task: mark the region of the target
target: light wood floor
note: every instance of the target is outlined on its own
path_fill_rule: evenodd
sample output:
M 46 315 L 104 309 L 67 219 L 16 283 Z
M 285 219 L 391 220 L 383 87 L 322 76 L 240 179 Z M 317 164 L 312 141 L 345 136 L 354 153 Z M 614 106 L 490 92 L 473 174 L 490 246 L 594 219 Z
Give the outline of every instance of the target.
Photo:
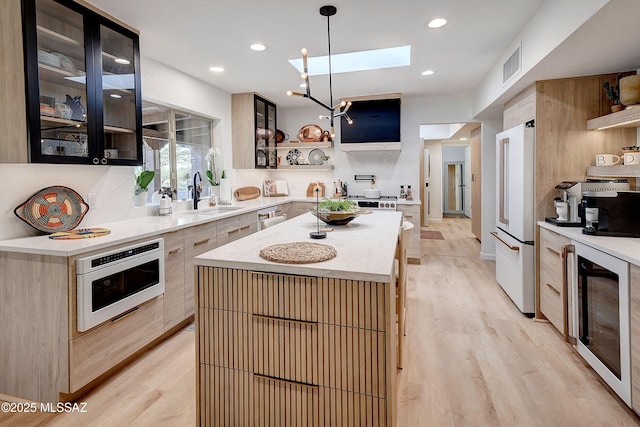
M 446 219 L 440 223 L 431 223 L 428 229 L 441 231 L 445 240 L 422 240 L 422 265 L 409 265 L 407 350 L 404 370 L 399 373 L 398 427 L 485 426 L 640 426 L 640 419 L 605 388 L 598 378 L 547 323 L 536 322 L 521 315 L 495 282 L 495 263 L 479 260 L 479 244 L 471 234 L 468 219 Z M 195 376 L 194 333 L 184 330 L 151 351 L 81 400 L 87 403 L 87 414 L 25 414 L 10 417 L 0 412 L 0 426 L 195 426 Z

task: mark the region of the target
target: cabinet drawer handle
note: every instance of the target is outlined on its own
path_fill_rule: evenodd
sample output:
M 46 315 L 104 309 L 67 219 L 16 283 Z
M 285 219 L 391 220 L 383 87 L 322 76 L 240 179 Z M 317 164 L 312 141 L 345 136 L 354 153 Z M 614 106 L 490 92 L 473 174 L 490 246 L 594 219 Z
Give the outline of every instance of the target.
M 180 248 L 175 248 L 177 249 L 173 249 L 168 252 L 168 255 L 173 255 L 179 252 L 180 250 Z
M 271 316 L 256 314 L 252 314 L 252 318 L 264 320 L 273 320 L 281 322 L 288 322 L 309 325 L 316 325 L 319 323 L 316 321 L 307 321 L 303 320 L 286 318 Z
M 575 345 L 577 341 L 576 337 L 572 336 L 569 330 L 569 303 L 568 299 L 569 291 L 568 268 L 567 264 L 570 252 L 575 254 L 575 245 L 564 245 L 562 248 L 562 285 L 564 294 L 563 295 L 563 332 L 565 341 Z
M 548 247 L 546 247 L 546 250 L 557 256 L 561 256 L 560 252 L 557 251 L 552 248 Z
M 210 239 L 208 238 L 206 239 L 202 239 L 204 240 L 197 241 L 193 243 L 193 246 L 197 246 L 208 243 Z
M 240 231 L 240 228 L 236 228 L 238 229 L 235 229 L 228 231 L 228 234 L 232 234 Z
M 275 377 L 268 376 L 254 373 L 253 375 L 254 377 L 259 379 L 279 382 L 285 384 L 295 385 L 309 388 L 316 389 L 320 386 L 317 385 L 287 380 Z
M 111 323 L 114 323 L 123 319 L 127 317 L 136 312 L 139 308 L 139 306 L 137 306 L 119 315 L 111 320 Z
M 544 284 L 548 287 L 555 293 L 559 296 L 560 296 L 561 292 L 555 288 L 555 287 L 548 283 L 546 283 Z
M 269 216 L 269 214 L 258 214 L 258 218 L 260 219 L 264 218 L 268 218 Z
M 243 231 L 250 228 L 250 225 L 247 225 L 242 227 L 241 226 L 240 231 Z

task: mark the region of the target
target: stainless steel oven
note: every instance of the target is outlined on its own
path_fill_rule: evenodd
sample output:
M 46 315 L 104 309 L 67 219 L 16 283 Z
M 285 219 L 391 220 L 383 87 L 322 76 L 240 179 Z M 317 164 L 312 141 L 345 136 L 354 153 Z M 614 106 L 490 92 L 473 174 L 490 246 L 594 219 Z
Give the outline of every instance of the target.
M 85 331 L 105 321 L 122 315 L 135 308 L 144 302 L 164 293 L 164 250 L 163 239 L 160 238 L 83 258 L 76 260 L 77 295 L 77 328 L 80 332 Z
M 579 353 L 619 396 L 631 407 L 630 339 L 629 288 L 629 264 L 625 261 L 580 243 L 574 242 L 575 248 L 575 259 L 576 263 L 574 293 L 574 323 L 577 335 L 576 347 Z

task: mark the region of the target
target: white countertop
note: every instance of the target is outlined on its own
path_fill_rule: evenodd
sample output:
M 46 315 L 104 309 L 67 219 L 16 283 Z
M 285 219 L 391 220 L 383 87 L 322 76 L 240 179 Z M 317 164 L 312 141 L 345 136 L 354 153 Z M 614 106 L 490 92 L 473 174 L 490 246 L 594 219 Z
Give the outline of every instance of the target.
M 397 239 L 402 219 L 402 212 L 380 210 L 369 214 L 361 215 L 345 226 L 333 226 L 334 231 L 327 232 L 327 238 L 318 240 L 309 238 L 309 233 L 316 230 L 316 218 L 310 212 L 207 252 L 195 258 L 195 264 L 200 265 L 320 277 L 328 277 L 389 283 L 393 273 Z M 292 242 L 309 242 L 329 245 L 336 249 L 338 255 L 329 261 L 307 264 L 285 264 L 268 261 L 259 256 L 260 250 L 269 245 Z
M 582 234 L 582 227 L 559 227 L 543 221 L 539 221 L 538 225 L 543 228 L 550 230 L 576 241 L 587 245 L 633 264 L 640 266 L 640 239 L 636 238 L 613 237 L 603 236 L 593 236 Z
M 282 197 L 262 197 L 252 200 L 234 202 L 228 206 L 238 209 L 224 210 L 227 206 L 222 206 L 222 210 L 214 215 L 201 214 L 209 209 L 192 210 L 177 212 L 167 216 L 149 216 L 108 223 L 92 224 L 81 224 L 81 228 L 98 227 L 110 229 L 111 233 L 101 237 L 69 240 L 58 240 L 50 239 L 48 235 L 20 238 L 0 241 L 0 251 L 59 256 L 68 257 L 111 246 L 158 235 L 188 227 L 201 224 L 244 213 L 250 212 L 292 201 L 315 201 L 315 199 Z

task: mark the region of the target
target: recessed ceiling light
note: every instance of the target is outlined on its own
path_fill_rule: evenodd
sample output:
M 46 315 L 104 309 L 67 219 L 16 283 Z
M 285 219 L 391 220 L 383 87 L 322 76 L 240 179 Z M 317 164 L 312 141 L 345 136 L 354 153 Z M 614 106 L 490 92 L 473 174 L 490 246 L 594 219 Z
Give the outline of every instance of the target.
M 122 97 L 122 96 L 118 94 L 114 93 L 113 93 L 109 95 L 111 96 L 110 97 L 117 99 L 123 98 Z
M 254 50 L 255 51 L 262 51 L 266 50 L 266 46 L 263 44 L 259 43 L 255 43 L 251 45 L 250 44 L 250 49 Z
M 213 66 L 209 68 L 210 71 L 218 73 L 224 72 L 224 68 L 219 66 Z
M 130 61 L 126 59 L 122 58 L 116 58 L 113 60 L 117 63 L 121 64 L 126 65 L 130 64 Z
M 421 75 L 426 76 L 433 75 L 434 73 L 434 71 L 432 70 L 426 70 L 422 72 Z
M 430 20 L 427 25 L 428 27 L 433 29 L 440 28 L 447 24 L 448 22 L 447 18 L 438 17 Z

